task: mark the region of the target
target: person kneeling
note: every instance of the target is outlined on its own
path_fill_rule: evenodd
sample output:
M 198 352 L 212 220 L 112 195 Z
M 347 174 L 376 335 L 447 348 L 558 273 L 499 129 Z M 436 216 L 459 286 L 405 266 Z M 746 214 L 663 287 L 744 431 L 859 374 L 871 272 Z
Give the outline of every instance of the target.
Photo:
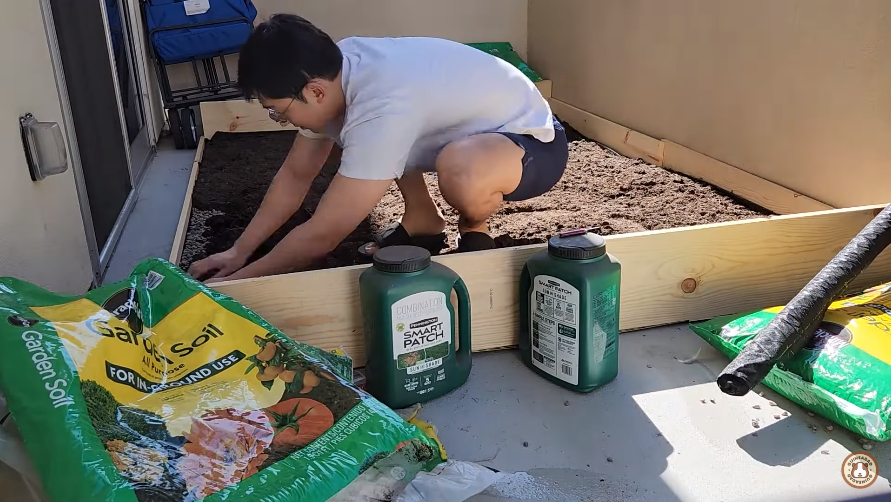
M 368 216 L 395 180 L 405 202 L 405 214 L 364 247 L 368 253 L 389 245 L 418 245 L 436 254 L 447 247 L 444 218 L 428 192 L 422 173 L 435 171 L 442 198 L 459 213 L 459 252 L 493 249 L 496 243 L 488 233 L 487 221 L 504 201 L 520 201 L 536 197 L 550 190 L 561 179 L 569 157 L 566 133 L 537 88 L 521 71 L 505 61 L 470 46 L 443 39 L 419 37 L 393 38 L 350 37 L 337 42 L 302 17 L 279 13 L 257 27 L 241 49 L 237 82 L 246 99 L 255 99 L 268 109 L 271 119 L 298 127 L 297 137 L 256 214 L 231 249 L 193 263 L 188 272 L 195 278 L 213 277 L 209 282 L 278 274 L 303 269 L 331 252 Z M 251 254 L 298 210 L 315 177 L 319 174 L 335 142 L 342 147 L 341 164 L 310 220 L 292 230 L 267 255 L 245 266 Z

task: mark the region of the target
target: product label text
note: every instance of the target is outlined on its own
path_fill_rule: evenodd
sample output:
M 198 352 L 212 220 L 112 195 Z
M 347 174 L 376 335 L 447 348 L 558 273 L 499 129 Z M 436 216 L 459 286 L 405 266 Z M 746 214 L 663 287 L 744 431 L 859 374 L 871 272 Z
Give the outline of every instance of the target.
M 74 400 L 68 393 L 69 381 L 59 377 L 53 366 L 56 359 L 43 343 L 43 336 L 40 332 L 30 330 L 22 333 L 21 337 L 31 356 L 32 363 L 44 382 L 44 388 L 53 404 L 53 408 L 66 407 L 74 404 Z
M 132 369 L 106 362 L 106 369 L 107 377 L 112 381 L 119 384 L 126 385 L 140 392 L 147 393 L 154 393 L 195 384 L 206 380 L 236 364 L 245 358 L 245 354 L 240 351 L 236 350 L 227 355 L 197 368 L 184 377 L 170 382 L 155 382 L 148 380 Z

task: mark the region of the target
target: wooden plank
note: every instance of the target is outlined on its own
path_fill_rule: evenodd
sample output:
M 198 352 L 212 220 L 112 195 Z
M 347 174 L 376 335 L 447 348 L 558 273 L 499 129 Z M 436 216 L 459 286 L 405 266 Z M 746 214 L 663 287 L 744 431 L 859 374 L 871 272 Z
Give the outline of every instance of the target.
M 216 132 L 257 132 L 266 131 L 297 130 L 291 123 L 284 126 L 270 119 L 267 110 L 260 105 L 256 100 L 249 101 L 241 100 L 206 102 L 200 103 L 200 110 L 204 136 L 210 140 Z
M 664 148 L 663 167 L 701 180 L 731 192 L 778 214 L 791 214 L 830 210 L 831 206 L 795 192 L 772 182 L 667 140 L 663 140 Z
M 664 146 L 663 142 L 633 130 L 628 130 L 624 142 L 626 146 L 641 152 L 645 152 L 648 157 L 654 160 L 654 164 L 660 166 L 664 165 Z
M 607 237 L 608 249 L 623 265 L 620 326 L 623 331 L 695 320 L 783 304 L 789 300 L 876 215 L 882 206 L 846 209 Z M 365 358 L 361 315 L 359 307 L 358 277 L 366 267 L 359 266 L 219 283 L 213 287 L 248 306 L 293 338 L 327 349 L 343 347 L 361 367 Z M 538 245 L 439 257 L 435 260 L 450 267 L 463 278 L 471 294 L 473 351 L 495 350 L 517 344 L 518 277 L 527 258 L 545 247 Z M 853 289 L 891 280 L 891 250 L 884 252 L 852 285 Z
M 204 136 L 202 136 L 199 141 L 196 151 L 195 157 L 193 163 L 199 163 L 202 161 L 205 148 L 206 144 L 206 140 Z
M 552 110 L 561 120 L 566 122 L 586 137 L 603 144 L 628 157 L 641 159 L 648 163 L 658 166 L 662 165 L 663 146 L 660 141 L 620 125 L 597 116 L 558 100 L 551 98 L 550 102 Z
M 177 228 L 174 238 L 169 259 L 170 262 L 178 265 L 181 259 L 192 208 L 191 204 L 193 191 L 197 177 L 200 163 L 203 157 L 206 141 L 205 137 L 202 136 L 196 151 L 195 159 L 193 162 Z
M 283 126 L 269 118 L 267 110 L 260 105 L 257 100 L 247 101 L 240 99 L 239 100 L 204 102 L 200 104 L 200 110 L 203 129 L 203 135 L 210 140 L 216 132 L 252 132 L 288 130 L 296 130 L 294 126 L 290 124 Z M 551 97 L 552 84 L 551 80 L 543 80 L 535 84 L 546 99 Z
M 661 166 L 706 182 L 728 191 L 778 214 L 792 214 L 830 210 L 830 206 L 747 172 L 667 140 L 658 140 L 602 118 L 558 100 L 550 99 L 551 107 L 556 114 L 584 135 L 607 146 L 628 157 L 639 158 L 654 165 Z
M 541 81 L 534 83 L 539 90 L 542 95 L 545 99 L 550 99 L 552 96 L 552 80 L 541 80 Z

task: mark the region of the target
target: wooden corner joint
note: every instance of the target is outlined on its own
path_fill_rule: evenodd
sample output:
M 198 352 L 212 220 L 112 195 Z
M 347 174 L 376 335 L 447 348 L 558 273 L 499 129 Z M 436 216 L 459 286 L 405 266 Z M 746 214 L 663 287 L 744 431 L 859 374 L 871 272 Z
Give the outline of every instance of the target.
M 638 157 L 647 162 L 660 167 L 663 165 L 664 157 L 664 142 L 630 129 L 626 129 L 623 143 L 636 152 Z

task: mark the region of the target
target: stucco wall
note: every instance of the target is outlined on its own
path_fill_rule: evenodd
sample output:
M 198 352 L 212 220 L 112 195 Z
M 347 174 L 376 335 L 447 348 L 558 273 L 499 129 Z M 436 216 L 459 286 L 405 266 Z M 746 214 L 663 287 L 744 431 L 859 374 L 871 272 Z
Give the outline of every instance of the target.
M 528 0 L 326 0 L 253 0 L 258 10 L 257 23 L 261 22 L 273 14 L 282 12 L 299 14 L 314 23 L 336 40 L 351 36 L 429 36 L 445 38 L 465 43 L 476 42 L 509 41 L 518 53 L 525 56 L 527 44 L 527 14 Z M 190 65 L 178 65 L 169 71 L 173 87 L 195 85 Z M 233 56 L 227 59 L 233 72 L 237 66 L 237 57 Z
M 880 0 L 674 0 L 529 0 L 529 64 L 554 81 L 553 97 L 656 138 L 668 139 L 832 205 L 840 207 L 891 202 L 891 184 L 884 182 L 891 170 L 886 152 L 891 143 L 891 2 Z
M 18 117 L 30 111 L 41 121 L 63 121 L 39 4 L 32 0 L 14 0 L 16 16 L 0 16 L 0 60 L 14 73 L 0 81 L 0 192 L 0 275 L 17 277 L 60 292 L 82 293 L 89 287 L 92 276 L 84 229 L 72 171 L 35 183 L 29 176 L 18 125 Z
M 258 21 L 278 12 L 298 13 L 327 32 L 336 40 L 349 36 L 429 36 L 445 38 L 467 43 L 472 42 L 509 41 L 520 54 L 526 54 L 527 38 L 527 0 L 306 0 L 253 0 L 259 12 Z

